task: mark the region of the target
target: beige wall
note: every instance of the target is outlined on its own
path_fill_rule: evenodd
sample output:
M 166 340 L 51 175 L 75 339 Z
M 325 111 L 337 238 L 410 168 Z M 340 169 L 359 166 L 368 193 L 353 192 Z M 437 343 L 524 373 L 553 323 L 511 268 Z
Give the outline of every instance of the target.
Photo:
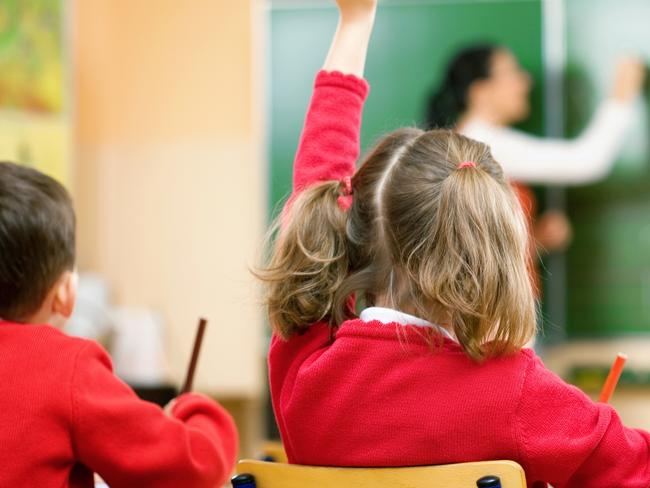
M 74 183 L 79 219 L 80 268 L 104 273 L 119 305 L 150 306 L 163 312 L 168 327 L 167 339 L 172 378 L 179 381 L 184 373 L 198 315 L 205 315 L 210 321 L 196 386 L 221 396 L 256 395 L 261 389 L 261 316 L 248 266 L 254 263 L 264 223 L 264 194 L 259 123 L 259 62 L 253 54 L 258 33 L 250 2 L 242 0 L 75 0 L 73 12 L 73 35 L 76 105 L 76 161 Z

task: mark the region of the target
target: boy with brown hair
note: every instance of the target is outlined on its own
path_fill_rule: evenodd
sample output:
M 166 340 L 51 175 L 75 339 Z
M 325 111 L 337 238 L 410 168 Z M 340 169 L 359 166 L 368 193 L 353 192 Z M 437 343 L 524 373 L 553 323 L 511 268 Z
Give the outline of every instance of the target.
M 70 196 L 62 185 L 38 171 L 10 163 L 0 163 L 0 375 L 3 379 L 3 393 L 0 397 L 0 458 L 0 486 L 93 487 L 93 472 L 97 473 L 113 488 L 137 486 L 213 488 L 224 483 L 234 464 L 238 441 L 234 424 L 227 412 L 214 401 L 196 394 L 185 394 L 176 399 L 168 417 L 157 405 L 140 400 L 130 388 L 115 376 L 107 353 L 95 342 L 67 336 L 59 330 L 73 311 L 76 295 L 75 250 L 75 214 Z

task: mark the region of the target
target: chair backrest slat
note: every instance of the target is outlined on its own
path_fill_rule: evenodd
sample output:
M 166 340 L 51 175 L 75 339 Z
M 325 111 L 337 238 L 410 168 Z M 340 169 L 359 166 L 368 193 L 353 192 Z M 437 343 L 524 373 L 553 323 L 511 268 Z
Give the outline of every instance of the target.
M 248 473 L 255 477 L 258 488 L 436 488 L 475 488 L 477 480 L 486 475 L 498 476 L 501 480 L 502 488 L 526 488 L 525 474 L 520 465 L 512 461 L 491 461 L 432 466 L 392 468 L 346 468 L 293 465 L 281 463 L 272 463 L 253 460 L 243 460 L 238 463 L 237 470 L 239 474 Z

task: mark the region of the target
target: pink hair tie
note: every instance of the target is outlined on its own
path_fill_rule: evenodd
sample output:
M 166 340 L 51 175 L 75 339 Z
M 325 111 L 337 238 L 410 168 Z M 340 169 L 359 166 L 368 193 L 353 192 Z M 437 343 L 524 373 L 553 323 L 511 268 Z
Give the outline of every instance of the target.
M 342 195 L 338 197 L 337 201 L 339 206 L 343 211 L 348 211 L 352 204 L 352 192 L 353 194 L 351 179 L 350 175 L 342 178 L 340 183 L 342 187 Z
M 341 183 L 343 187 L 343 192 L 342 192 L 344 196 L 348 196 L 352 194 L 352 188 L 351 177 L 349 176 L 345 176 L 347 177 L 342 178 Z
M 458 169 L 473 167 L 475 168 L 477 166 L 475 162 L 471 161 L 466 161 L 464 162 L 463 162 L 458 165 Z

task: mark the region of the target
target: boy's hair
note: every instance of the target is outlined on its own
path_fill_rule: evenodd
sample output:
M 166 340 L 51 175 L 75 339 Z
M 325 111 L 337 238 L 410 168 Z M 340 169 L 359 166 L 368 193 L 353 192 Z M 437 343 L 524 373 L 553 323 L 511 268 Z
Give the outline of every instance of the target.
M 368 155 L 352 180 L 354 199 L 349 212 L 342 211 L 336 202 L 343 186 L 338 182 L 324 182 L 306 189 L 291 203 L 278 234 L 268 267 L 258 274 L 267 284 L 267 303 L 271 324 L 280 336 L 287 338 L 318 321 L 327 321 L 334 327 L 353 315 L 349 298 L 355 296 L 367 305 L 374 305 L 379 298 L 387 305 L 432 321 L 446 317 L 462 347 L 475 360 L 516 351 L 532 337 L 535 329 L 535 301 L 527 265 L 527 229 L 519 203 L 501 168 L 493 159 L 487 146 L 450 131 L 405 128 L 386 135 Z M 475 166 L 458 168 L 465 161 L 475 162 Z
M 75 269 L 75 215 L 71 199 L 65 188 L 52 178 L 33 169 L 10 163 L 0 162 L 0 319 L 22 321 L 39 309 L 48 292 L 64 271 Z

